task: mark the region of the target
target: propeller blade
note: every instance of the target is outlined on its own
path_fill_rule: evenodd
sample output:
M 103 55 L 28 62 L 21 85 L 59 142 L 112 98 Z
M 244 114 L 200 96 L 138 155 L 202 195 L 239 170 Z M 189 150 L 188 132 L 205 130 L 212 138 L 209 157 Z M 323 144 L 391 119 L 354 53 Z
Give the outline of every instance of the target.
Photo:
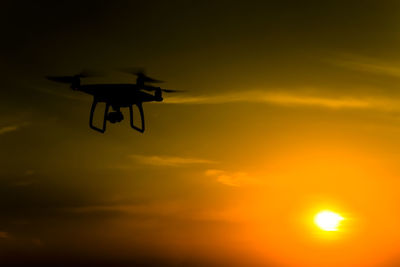
M 128 74 L 135 75 L 143 82 L 148 83 L 164 83 L 164 81 L 155 79 L 150 77 L 146 75 L 146 72 L 144 68 L 137 68 L 133 67 L 135 68 L 127 68 L 119 69 L 119 71 L 123 72 Z
M 68 84 L 73 83 L 76 78 L 73 76 L 47 76 L 46 78 L 51 81 L 62 83 L 64 83 Z
M 132 67 L 128 68 L 123 68 L 117 69 L 118 71 L 129 74 L 134 75 L 138 75 L 136 76 L 143 75 L 145 76 L 146 70 L 144 68 L 138 67 Z
M 70 84 L 76 81 L 76 79 L 83 78 L 96 77 L 101 76 L 103 75 L 99 72 L 91 71 L 87 70 L 83 70 L 82 72 L 73 76 L 46 76 L 47 79 L 55 82 L 64 83 Z
M 164 81 L 159 80 L 152 78 L 148 76 L 142 72 L 139 72 L 134 74 L 137 76 L 137 79 L 143 81 L 141 82 L 154 83 L 163 83 Z
M 84 70 L 77 75 L 75 76 L 78 76 L 80 78 L 84 78 L 95 77 L 104 76 L 104 73 L 100 72 L 101 71 L 88 70 Z
M 143 79 L 144 82 L 151 83 L 164 83 L 164 81 L 159 80 L 151 78 L 152 77 L 144 76 Z
M 178 90 L 166 89 L 162 89 L 163 92 L 170 93 L 174 93 L 187 92 L 184 90 Z
M 166 89 L 151 87 L 153 88 L 142 88 L 142 90 L 149 91 L 149 92 L 153 92 L 159 90 L 163 91 L 161 92 L 170 93 L 175 93 L 186 92 L 186 90 L 178 90 Z

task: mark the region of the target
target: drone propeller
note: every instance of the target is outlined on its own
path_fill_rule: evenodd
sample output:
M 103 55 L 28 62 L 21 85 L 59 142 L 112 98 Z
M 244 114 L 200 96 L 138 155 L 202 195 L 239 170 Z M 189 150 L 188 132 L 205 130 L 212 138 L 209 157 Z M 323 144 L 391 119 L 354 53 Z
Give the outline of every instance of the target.
M 145 72 L 144 68 L 124 68 L 122 69 L 118 69 L 122 72 L 133 75 L 136 75 L 139 80 L 144 83 L 144 82 L 149 83 L 162 83 L 165 81 L 158 80 L 150 77 L 146 75 L 146 70 Z
M 184 90 L 179 90 L 165 89 L 160 89 L 164 92 L 169 93 L 174 93 L 187 92 Z
M 137 74 L 136 74 L 138 78 L 138 79 L 142 79 L 143 82 L 152 83 L 164 83 L 164 81 L 158 80 L 145 75 L 146 74 L 139 73 Z
M 84 78 L 94 77 L 101 76 L 101 74 L 91 71 L 83 71 L 73 76 L 46 76 L 47 79 L 56 82 L 69 84 L 75 82 L 77 79 Z
M 143 90 L 150 91 L 155 91 L 159 90 L 166 93 L 172 93 L 187 92 L 184 90 L 176 90 L 168 89 L 164 89 L 157 87 L 159 88 L 153 87 L 155 88 L 143 88 Z
M 75 81 L 77 77 L 75 76 L 46 76 L 46 77 L 48 80 L 56 82 L 69 84 L 74 82 Z

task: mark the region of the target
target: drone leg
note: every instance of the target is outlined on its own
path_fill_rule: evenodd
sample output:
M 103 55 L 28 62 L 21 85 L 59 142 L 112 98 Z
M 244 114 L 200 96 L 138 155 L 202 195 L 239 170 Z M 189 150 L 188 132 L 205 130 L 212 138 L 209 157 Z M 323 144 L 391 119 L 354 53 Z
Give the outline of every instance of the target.
M 91 107 L 90 116 L 89 124 L 90 128 L 99 132 L 104 133 L 106 129 L 106 117 L 108 113 L 109 108 L 109 104 L 106 104 L 106 105 L 103 122 L 103 128 L 101 129 L 93 125 L 93 120 L 94 114 L 98 101 L 95 99 L 94 99 Z
M 137 104 L 140 113 L 141 119 L 141 128 L 138 127 L 134 125 L 133 116 L 133 109 L 132 105 L 129 106 L 130 118 L 130 124 L 132 128 L 142 133 L 145 131 L 145 127 L 144 114 L 142 104 L 140 103 L 141 104 Z
M 107 116 L 109 110 L 110 104 L 106 103 L 106 106 L 103 119 L 103 134 L 106 130 Z

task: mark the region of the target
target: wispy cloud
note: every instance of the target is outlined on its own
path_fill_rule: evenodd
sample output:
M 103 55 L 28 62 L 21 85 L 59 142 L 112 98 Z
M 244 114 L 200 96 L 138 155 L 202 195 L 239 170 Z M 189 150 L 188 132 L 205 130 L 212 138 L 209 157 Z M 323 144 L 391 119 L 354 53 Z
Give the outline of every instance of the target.
M 163 202 L 134 205 L 130 205 L 118 204 L 114 205 L 110 204 L 96 205 L 91 205 L 68 208 L 63 211 L 78 215 L 89 216 L 92 214 L 103 214 L 104 217 L 108 214 L 123 214 L 126 216 L 133 216 L 135 219 L 135 223 L 140 223 L 141 220 L 145 220 L 146 227 L 150 227 L 160 221 L 165 221 L 160 219 L 150 221 L 149 218 L 158 218 L 162 217 L 165 218 L 172 217 L 176 220 L 180 221 L 185 220 L 195 221 L 230 222 L 239 222 L 243 220 L 241 215 L 240 208 L 236 206 L 231 208 L 224 208 L 222 209 L 214 207 L 210 209 L 196 208 L 184 201 L 163 201 Z
M 283 93 L 285 92 L 277 93 L 259 90 L 254 90 L 252 91 L 246 91 L 209 96 L 175 96 L 166 98 L 165 102 L 172 104 L 213 104 L 236 103 L 240 102 L 247 103 L 260 103 L 290 106 L 310 106 L 337 109 L 351 109 L 386 108 L 395 104 L 393 100 L 385 99 L 364 98 L 350 97 L 332 97 L 314 96 L 297 94 Z
M 363 57 L 357 56 L 349 56 L 342 59 L 338 59 L 328 60 L 332 63 L 338 66 L 354 70 L 366 72 L 383 75 L 396 77 L 400 77 L 400 64 L 389 63 L 384 61 L 372 58 Z
M 239 187 L 245 185 L 254 184 L 258 184 L 259 182 L 257 178 L 252 176 L 245 172 L 231 172 L 223 170 L 214 169 L 210 169 L 205 171 L 205 175 L 216 179 L 216 181 L 224 185 L 234 187 Z
M 194 213 L 193 207 L 188 208 L 187 203 L 182 201 L 167 201 L 155 202 L 151 201 L 146 203 L 135 204 L 123 202 L 117 203 L 104 203 L 96 205 L 87 205 L 65 208 L 65 212 L 87 216 L 103 214 L 103 216 L 114 216 L 117 214 L 122 214 L 126 216 L 131 216 L 135 218 L 135 222 L 137 223 L 144 219 L 146 220 L 146 225 L 150 226 L 148 219 L 156 217 L 174 217 L 175 219 L 180 218 L 192 218 Z
M 174 166 L 174 167 L 186 165 L 199 164 L 212 164 L 217 162 L 215 162 L 210 160 L 197 158 L 183 157 L 169 156 L 160 156 L 154 155 L 150 156 L 140 155 L 130 155 L 129 157 L 142 164 L 148 165 L 161 166 Z
M 16 131 L 20 129 L 25 126 L 29 125 L 29 123 L 27 122 L 21 122 L 23 123 L 9 124 L 11 125 L 0 126 L 0 135 Z
M 0 135 L 11 132 L 16 131 L 21 127 L 17 125 L 11 125 L 9 126 L 4 126 L 0 128 Z
M 137 205 L 131 204 L 109 204 L 93 205 L 83 206 L 79 207 L 67 208 L 67 211 L 75 213 L 101 213 L 114 212 L 136 214 L 152 214 L 165 215 L 178 213 L 182 210 L 182 206 L 178 203 L 169 202 L 167 203 L 158 203 L 136 204 Z

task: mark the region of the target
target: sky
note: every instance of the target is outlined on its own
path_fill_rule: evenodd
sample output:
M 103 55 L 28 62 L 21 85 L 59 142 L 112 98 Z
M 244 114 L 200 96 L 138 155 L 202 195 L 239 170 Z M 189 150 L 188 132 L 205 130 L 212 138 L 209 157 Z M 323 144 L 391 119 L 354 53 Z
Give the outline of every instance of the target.
M 400 129 L 400 2 L 387 0 L 373 1 L 288 1 L 37 1 L 28 3 L 4 0 L 0 12 L 0 67 L 2 82 L 0 95 L 0 263 L 133 266 L 398 266 L 400 262 L 400 195 L 399 139 Z M 128 67 L 144 67 L 150 76 L 166 81 L 162 87 L 187 91 L 179 94 L 165 94 L 163 103 L 144 103 L 147 130 L 142 134 L 132 130 L 126 120 L 119 124 L 109 125 L 104 135 L 91 130 L 88 125 L 91 97 L 45 79 L 46 75 L 73 75 L 87 69 L 103 72 L 105 76 L 82 79 L 82 83 L 135 83 L 135 77 L 116 71 Z M 322 210 L 332 210 L 345 218 L 337 231 L 325 232 L 314 224 L 314 216 Z

